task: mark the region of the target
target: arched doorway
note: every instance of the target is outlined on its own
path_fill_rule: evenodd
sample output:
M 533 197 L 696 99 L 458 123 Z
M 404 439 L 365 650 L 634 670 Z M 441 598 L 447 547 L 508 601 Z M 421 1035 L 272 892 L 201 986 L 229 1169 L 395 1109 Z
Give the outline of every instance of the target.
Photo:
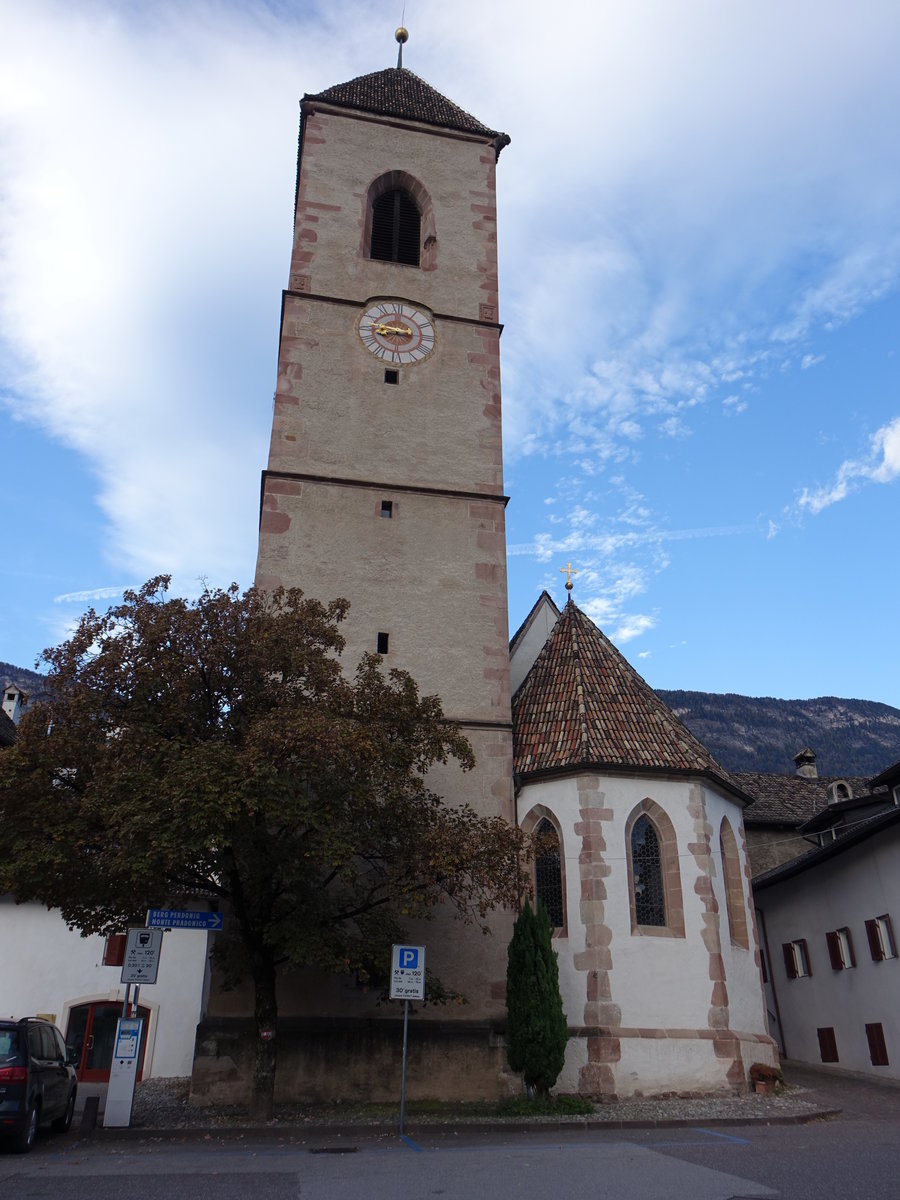
M 66 1044 L 76 1068 L 78 1081 L 85 1082 L 109 1083 L 117 1020 L 122 1014 L 122 1002 L 97 1001 L 73 1006 L 69 1012 L 66 1033 Z M 150 1011 L 139 1005 L 138 1015 L 143 1020 L 141 1044 L 139 1049 L 137 1081 L 141 1079 Z

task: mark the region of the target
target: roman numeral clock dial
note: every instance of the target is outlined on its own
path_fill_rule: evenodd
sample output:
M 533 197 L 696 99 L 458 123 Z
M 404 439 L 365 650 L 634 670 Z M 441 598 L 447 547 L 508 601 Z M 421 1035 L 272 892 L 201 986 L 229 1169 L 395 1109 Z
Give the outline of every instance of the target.
M 435 346 L 435 331 L 430 314 L 417 306 L 401 300 L 381 299 L 371 302 L 359 318 L 358 331 L 363 344 L 376 358 L 390 365 L 410 365 L 421 362 L 431 354 Z

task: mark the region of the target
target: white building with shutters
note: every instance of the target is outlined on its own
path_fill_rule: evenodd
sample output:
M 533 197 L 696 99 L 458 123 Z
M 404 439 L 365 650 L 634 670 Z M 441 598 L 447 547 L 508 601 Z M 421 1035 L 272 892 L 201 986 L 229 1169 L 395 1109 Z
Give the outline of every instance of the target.
M 880 813 L 865 812 L 850 823 L 842 805 L 841 825 L 819 831 L 820 845 L 801 857 L 754 877 L 754 891 L 767 970 L 768 1005 L 777 1015 L 781 1048 L 786 1059 L 900 1080 L 900 874 L 900 806 L 898 802 L 900 762 L 872 782 L 888 786 Z

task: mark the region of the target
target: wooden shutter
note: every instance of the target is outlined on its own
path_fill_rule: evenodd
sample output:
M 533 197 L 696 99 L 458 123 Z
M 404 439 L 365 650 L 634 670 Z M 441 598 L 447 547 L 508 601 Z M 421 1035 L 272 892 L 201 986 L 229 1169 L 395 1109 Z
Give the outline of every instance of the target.
M 127 934 L 115 934 L 107 937 L 104 948 L 103 961 L 103 965 L 120 966 L 124 965 L 124 958 L 126 946 Z
M 882 1023 L 867 1023 L 865 1027 L 869 1048 L 871 1062 L 873 1066 L 888 1066 L 889 1062 L 883 1030 Z
M 884 955 L 878 930 L 877 922 L 873 919 L 865 921 L 865 926 L 871 957 L 875 962 L 884 960 Z
M 817 1028 L 817 1033 L 819 1044 L 821 1061 L 824 1063 L 831 1063 L 839 1061 L 834 1028 L 832 1027 Z
M 785 967 L 788 979 L 797 979 L 797 970 L 795 957 L 792 943 L 785 943 L 782 945 Z
M 825 936 L 831 965 L 832 969 L 836 971 L 843 969 L 843 962 L 841 954 L 840 942 L 836 931 L 828 931 Z M 823 1061 L 834 1061 L 832 1060 L 827 1060 L 823 1058 Z

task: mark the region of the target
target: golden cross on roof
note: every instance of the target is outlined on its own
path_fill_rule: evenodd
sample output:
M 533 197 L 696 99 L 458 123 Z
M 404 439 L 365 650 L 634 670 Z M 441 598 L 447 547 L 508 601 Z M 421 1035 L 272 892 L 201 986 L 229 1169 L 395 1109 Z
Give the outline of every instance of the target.
M 571 592 L 574 586 L 572 580 L 572 576 L 578 573 L 577 569 L 571 567 L 571 562 L 568 562 L 566 567 L 559 569 L 561 573 L 565 573 L 567 576 L 565 587 L 567 591 Z

